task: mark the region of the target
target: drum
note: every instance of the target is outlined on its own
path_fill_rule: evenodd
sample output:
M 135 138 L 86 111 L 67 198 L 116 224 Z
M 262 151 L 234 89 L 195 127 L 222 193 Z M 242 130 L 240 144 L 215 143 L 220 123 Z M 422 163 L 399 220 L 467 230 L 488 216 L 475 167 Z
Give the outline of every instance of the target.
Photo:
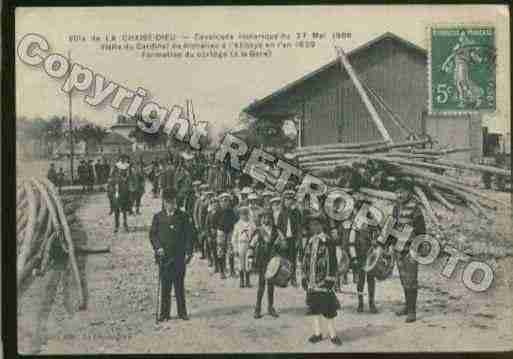
M 340 276 L 344 276 L 349 270 L 350 264 L 350 260 L 349 256 L 345 250 L 342 250 L 340 260 L 339 258 L 338 265 L 338 273 Z
M 379 280 L 384 280 L 388 278 L 392 273 L 394 266 L 395 262 L 393 252 L 384 250 L 382 247 L 379 246 L 374 248 L 370 248 L 367 254 L 366 262 L 363 268 L 364 271 L 374 276 Z
M 271 283 L 280 287 L 287 287 L 290 278 L 292 274 L 292 266 L 291 262 L 284 258 L 280 257 L 273 257 L 269 262 L 266 269 L 265 278 L 271 282 Z

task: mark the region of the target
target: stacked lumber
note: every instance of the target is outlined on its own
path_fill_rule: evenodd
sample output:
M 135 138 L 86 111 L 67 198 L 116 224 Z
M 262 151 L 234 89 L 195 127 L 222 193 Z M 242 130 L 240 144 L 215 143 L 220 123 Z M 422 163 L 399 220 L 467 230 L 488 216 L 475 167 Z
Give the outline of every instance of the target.
M 381 176 L 391 179 L 403 177 L 413 179 L 415 184 L 415 195 L 423 204 L 425 209 L 433 224 L 437 225 L 437 219 L 431 205 L 432 200 L 437 202 L 447 210 L 454 211 L 456 205 L 464 205 L 471 209 L 476 215 L 491 220 L 494 216 L 489 212 L 501 205 L 512 206 L 507 202 L 498 200 L 484 192 L 465 184 L 461 179 L 447 174 L 456 173 L 460 170 L 503 176 L 511 182 L 511 172 L 500 168 L 446 159 L 448 154 L 459 152 L 470 151 L 470 148 L 424 149 L 418 147 L 431 142 L 428 138 L 411 141 L 390 144 L 379 141 L 356 144 L 336 144 L 320 146 L 314 146 L 297 149 L 293 154 L 301 168 L 323 178 L 331 185 L 336 185 L 341 166 L 350 166 L 356 162 L 361 163 L 366 173 L 365 177 L 369 178 L 376 173 L 375 165 L 379 164 Z M 378 187 L 370 188 L 364 187 L 372 187 L 367 182 L 359 192 L 364 197 L 377 199 L 394 200 L 394 194 Z
M 44 275 L 53 261 L 64 255 L 69 263 L 78 292 L 79 308 L 84 309 L 85 301 L 75 253 L 75 247 L 71 235 L 70 227 L 67 218 L 75 208 L 64 208 L 62 201 L 55 186 L 48 180 L 31 178 L 20 182 L 17 186 L 17 267 L 17 278 L 18 296 L 22 296 L 21 284 L 31 276 Z

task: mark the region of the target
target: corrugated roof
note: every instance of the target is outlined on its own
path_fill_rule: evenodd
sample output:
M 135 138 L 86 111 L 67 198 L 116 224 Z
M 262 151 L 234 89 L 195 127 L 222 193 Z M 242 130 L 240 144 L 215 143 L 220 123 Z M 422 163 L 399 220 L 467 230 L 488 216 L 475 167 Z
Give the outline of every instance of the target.
M 115 132 L 111 132 L 103 139 L 102 144 L 126 145 L 132 144 L 132 141 L 131 141 L 123 136 Z
M 318 69 L 307 74 L 299 79 L 292 82 L 279 89 L 267 96 L 248 105 L 243 111 L 253 115 L 258 109 L 260 107 L 264 105 L 276 97 L 282 95 L 308 80 L 329 69 L 334 66 L 338 66 L 339 62 L 338 57 L 332 61 Z M 383 40 L 391 39 L 398 42 L 404 46 L 417 52 L 423 56 L 427 56 L 427 50 L 424 49 L 390 32 L 387 32 L 354 49 L 346 54 L 350 58 L 365 51 Z

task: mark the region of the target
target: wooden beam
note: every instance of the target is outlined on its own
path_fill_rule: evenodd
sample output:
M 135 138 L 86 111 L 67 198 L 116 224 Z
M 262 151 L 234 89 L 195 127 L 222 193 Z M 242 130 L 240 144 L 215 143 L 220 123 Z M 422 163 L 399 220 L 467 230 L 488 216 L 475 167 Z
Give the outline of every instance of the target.
M 389 143 L 393 143 L 393 141 L 384 125 L 381 120 L 377 112 L 364 89 L 360 81 L 342 48 L 336 47 L 335 48 L 343 66 L 346 70 L 354 84 L 358 92 L 370 114 L 372 119 L 378 128 L 379 131 L 385 140 Z

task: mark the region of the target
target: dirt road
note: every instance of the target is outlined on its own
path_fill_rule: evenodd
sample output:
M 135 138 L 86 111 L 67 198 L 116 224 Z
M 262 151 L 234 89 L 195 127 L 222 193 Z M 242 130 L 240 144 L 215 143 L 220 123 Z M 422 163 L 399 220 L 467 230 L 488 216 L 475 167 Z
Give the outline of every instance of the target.
M 484 293 L 472 293 L 461 284 L 459 271 L 450 280 L 441 276 L 439 266 L 421 266 L 417 323 L 408 324 L 393 314 L 403 300 L 401 287 L 396 273 L 387 281 L 378 283 L 377 292 L 378 314 L 356 313 L 357 296 L 349 294 L 338 294 L 343 307 L 336 320 L 338 333 L 344 344 L 337 348 L 327 340 L 317 344 L 309 344 L 306 339 L 312 334 L 310 320 L 305 314 L 305 293 L 297 288 L 276 289 L 275 306 L 281 317 L 275 319 L 267 315 L 258 321 L 252 318 L 256 294 L 256 277 L 252 278 L 253 288 L 238 289 L 238 278 L 220 280 L 197 254 L 188 268 L 186 283 L 188 310 L 191 320 L 187 322 L 175 319 L 163 324 L 155 325 L 155 310 L 157 277 L 148 232 L 152 216 L 161 204 L 147 193 L 144 197 L 142 215 L 129 217 L 130 232 L 113 233 L 113 218 L 108 215 L 108 202 L 105 194 L 93 194 L 82 206 L 79 213 L 87 244 L 93 246 L 112 245 L 111 253 L 86 256 L 82 263 L 88 295 L 88 309 L 71 315 L 64 310 L 63 290 L 57 290 L 55 304 L 47 315 L 21 316 L 20 323 L 23 328 L 34 327 L 39 319 L 44 321 L 41 331 L 41 354 L 71 353 L 174 353 L 233 352 L 402 351 L 511 350 L 513 341 L 512 331 L 512 309 L 511 257 L 499 261 L 494 288 Z M 347 292 L 356 292 L 355 286 L 351 284 L 342 288 Z M 27 293 L 27 301 L 34 300 L 37 292 Z M 20 350 L 34 348 L 21 341 Z M 176 318 L 176 305 L 173 301 L 172 316 Z

